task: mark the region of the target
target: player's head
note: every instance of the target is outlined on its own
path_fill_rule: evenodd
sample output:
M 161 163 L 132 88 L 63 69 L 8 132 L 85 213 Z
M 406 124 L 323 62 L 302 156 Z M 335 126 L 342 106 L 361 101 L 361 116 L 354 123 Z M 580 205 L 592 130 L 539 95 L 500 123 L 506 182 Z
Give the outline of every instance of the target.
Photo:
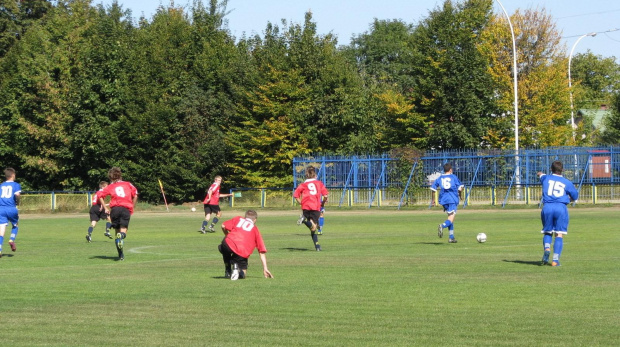
M 107 186 L 108 186 L 108 182 L 104 181 L 102 181 L 99 183 L 99 187 L 103 189 L 104 188 Z
M 444 169 L 444 173 L 447 173 L 451 171 L 452 170 L 452 166 L 451 163 L 446 163 L 446 165 L 445 163 L 443 167 Z
M 9 167 L 5 169 L 4 172 L 6 180 L 10 180 L 15 178 L 16 171 L 12 168 Z
M 561 174 L 563 170 L 563 165 L 561 161 L 554 161 L 551 166 L 551 170 L 553 174 Z
M 219 183 L 221 183 L 222 179 L 222 176 L 218 175 L 214 177 L 214 182 Z
M 122 179 L 122 173 L 120 168 L 118 167 L 112 167 L 109 171 L 108 175 L 110 180 L 113 182 L 118 181 Z
M 245 218 L 251 219 L 254 223 L 256 221 L 257 217 L 257 212 L 254 210 L 247 210 L 245 214 Z
M 317 177 L 316 170 L 313 166 L 308 166 L 306 169 L 306 178 L 311 179 L 311 178 L 315 178 Z

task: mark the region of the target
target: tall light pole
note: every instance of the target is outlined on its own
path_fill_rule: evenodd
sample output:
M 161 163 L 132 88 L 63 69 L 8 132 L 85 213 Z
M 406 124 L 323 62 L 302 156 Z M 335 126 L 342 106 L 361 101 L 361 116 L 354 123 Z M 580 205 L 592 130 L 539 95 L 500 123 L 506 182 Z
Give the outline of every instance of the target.
M 496 0 L 502 9 L 507 19 L 510 29 L 512 37 L 513 53 L 513 80 L 514 102 L 514 114 L 515 118 L 514 122 L 515 128 L 515 149 L 518 153 L 519 148 L 518 117 L 518 85 L 517 58 L 516 41 L 513 26 L 511 22 L 510 17 L 507 12 L 500 0 Z M 518 157 L 517 155 L 517 161 Z
M 572 134 L 573 142 L 575 142 L 576 128 L 574 118 L 574 112 L 573 95 L 572 90 L 571 69 L 571 65 L 573 53 L 578 43 L 584 38 L 588 36 L 594 37 L 598 34 L 595 31 L 590 33 L 584 34 L 579 37 L 573 45 L 569 55 L 568 70 L 568 78 L 569 88 L 570 100 L 571 116 L 571 120 Z

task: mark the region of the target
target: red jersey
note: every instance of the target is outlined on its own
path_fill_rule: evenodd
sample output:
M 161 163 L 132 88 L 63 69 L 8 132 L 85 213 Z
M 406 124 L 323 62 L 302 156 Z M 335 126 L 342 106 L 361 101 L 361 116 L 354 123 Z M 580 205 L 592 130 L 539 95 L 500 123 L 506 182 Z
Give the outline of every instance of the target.
M 111 196 L 110 207 L 122 206 L 128 208 L 132 215 L 133 213 L 133 198 L 138 195 L 137 189 L 129 182 L 123 181 L 118 181 L 107 186 L 103 191 L 101 197 L 104 198 L 107 196 Z
M 99 199 L 104 197 L 103 194 L 103 189 L 101 189 L 95 193 L 92 197 L 92 205 L 99 205 Z
M 328 191 L 321 181 L 314 179 L 307 179 L 304 183 L 300 184 L 296 189 L 294 193 L 294 198 L 298 198 L 301 197 L 301 206 L 303 210 L 320 211 L 321 207 L 322 197 L 328 195 Z
M 220 185 L 216 182 L 214 182 L 210 187 L 205 198 L 202 204 L 219 205 L 220 191 Z M 211 198 L 209 201 L 209 192 L 211 192 Z
M 252 254 L 255 248 L 261 253 L 266 253 L 267 251 L 260 233 L 258 229 L 250 219 L 249 219 L 238 216 L 232 219 L 227 221 L 222 224 L 225 229 L 229 231 L 225 238 L 227 244 L 233 252 L 242 257 L 247 258 Z

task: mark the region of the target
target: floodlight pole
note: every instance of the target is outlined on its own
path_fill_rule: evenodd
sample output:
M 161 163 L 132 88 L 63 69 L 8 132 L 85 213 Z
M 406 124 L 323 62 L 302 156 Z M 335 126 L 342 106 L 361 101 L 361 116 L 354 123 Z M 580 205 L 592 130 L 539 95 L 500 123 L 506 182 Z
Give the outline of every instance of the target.
M 502 9 L 507 19 L 511 33 L 513 50 L 513 82 L 514 104 L 514 111 L 515 153 L 515 175 L 517 187 L 520 187 L 520 174 L 519 151 L 519 134 L 518 103 L 518 79 L 517 56 L 516 42 L 514 30 L 510 17 L 500 0 L 496 0 Z M 517 196 L 520 197 L 520 191 L 521 190 L 517 189 Z
M 572 90 L 571 69 L 571 64 L 574 50 L 579 42 L 584 38 L 588 36 L 594 37 L 598 34 L 595 31 L 590 33 L 584 34 L 579 37 L 573 45 L 569 55 L 568 70 L 568 76 L 569 92 L 570 98 L 571 118 L 571 122 L 572 134 L 573 142 L 575 142 L 576 134 L 576 127 L 574 119 L 574 111 L 573 94 Z

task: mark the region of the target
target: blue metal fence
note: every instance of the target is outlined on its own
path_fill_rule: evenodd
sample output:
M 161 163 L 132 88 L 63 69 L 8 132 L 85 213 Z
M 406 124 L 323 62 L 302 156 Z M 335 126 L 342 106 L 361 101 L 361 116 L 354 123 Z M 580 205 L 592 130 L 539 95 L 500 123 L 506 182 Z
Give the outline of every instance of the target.
M 382 197 L 390 191 L 398 190 L 398 206 L 403 205 L 412 191 L 427 188 L 443 170 L 443 165 L 448 162 L 452 164 L 454 172 L 461 180 L 466 187 L 465 192 L 464 206 L 468 205 L 469 197 L 476 189 L 489 188 L 492 202 L 501 201 L 504 206 L 509 200 L 528 203 L 537 198 L 530 188 L 540 186 L 536 172 L 549 172 L 551 163 L 556 160 L 562 161 L 564 166 L 563 175 L 574 183 L 580 191 L 587 184 L 589 191 L 596 192 L 596 186 L 613 186 L 620 183 L 620 146 L 603 147 L 556 147 L 540 149 L 504 150 L 484 150 L 430 151 L 414 156 L 391 157 L 387 154 L 376 156 L 322 156 L 295 158 L 293 162 L 294 187 L 305 179 L 304 170 L 309 165 L 313 165 L 319 169 L 319 177 L 329 189 L 340 190 L 340 207 L 344 201 L 359 203 L 363 200 L 369 207 L 375 204 L 380 206 Z M 592 192 L 592 202 L 596 203 L 596 194 Z

